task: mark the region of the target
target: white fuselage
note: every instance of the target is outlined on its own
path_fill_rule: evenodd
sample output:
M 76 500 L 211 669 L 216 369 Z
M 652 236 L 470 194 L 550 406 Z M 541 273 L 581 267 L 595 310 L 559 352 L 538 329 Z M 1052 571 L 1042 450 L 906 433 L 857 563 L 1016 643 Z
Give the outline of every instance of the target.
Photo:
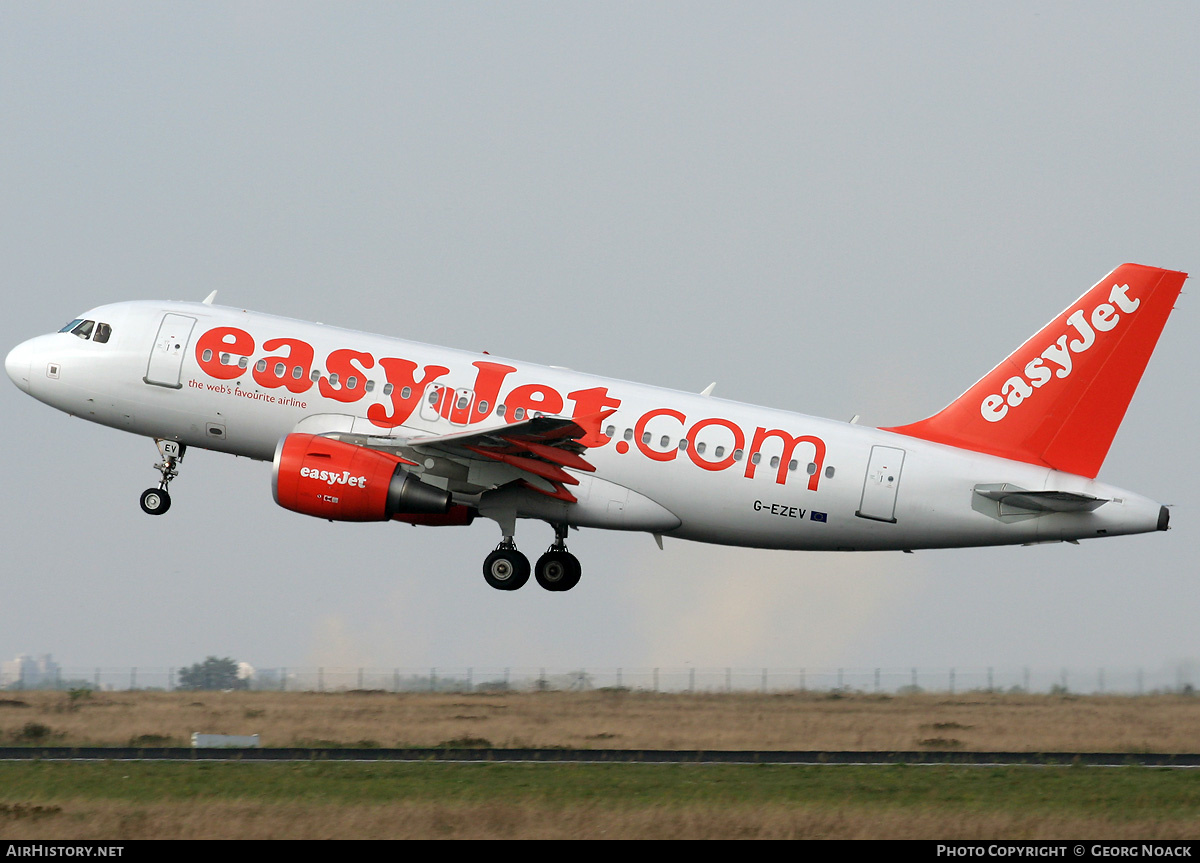
M 870 428 L 709 397 L 289 319 L 197 303 L 130 302 L 93 308 L 85 316 L 112 326 L 108 342 L 85 341 L 67 332 L 37 337 L 12 350 L 5 365 L 10 376 L 32 396 L 69 414 L 133 433 L 264 460 L 272 459 L 280 439 L 297 428 L 409 439 L 500 426 L 534 413 L 580 417 L 614 409 L 588 443 L 587 456 L 597 472 L 577 474 L 576 504 L 507 489 L 471 499 L 482 513 L 510 504 L 519 515 L 588 526 L 643 530 L 704 542 L 780 549 L 873 550 L 1013 544 L 1146 532 L 1161 527 L 1159 503 L 1087 478 Z M 1053 490 L 1106 500 L 1093 511 L 1037 512 L 1007 507 L 976 492 L 979 485 L 1004 485 L 1029 491 Z M 217 327 L 230 334 L 223 342 L 211 333 Z

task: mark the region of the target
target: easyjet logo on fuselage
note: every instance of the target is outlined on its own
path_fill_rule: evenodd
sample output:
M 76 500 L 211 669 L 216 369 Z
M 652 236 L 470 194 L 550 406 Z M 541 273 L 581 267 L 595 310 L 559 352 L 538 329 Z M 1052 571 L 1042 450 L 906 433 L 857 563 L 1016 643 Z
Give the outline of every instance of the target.
M 324 360 L 324 371 L 314 374 L 315 350 L 311 344 L 296 338 L 273 338 L 262 342 L 262 350 L 272 353 L 251 364 L 258 346 L 252 334 L 240 328 L 223 326 L 207 330 L 196 339 L 195 356 L 200 368 L 212 378 L 228 382 L 248 374 L 264 389 L 283 388 L 297 395 L 316 386 L 323 397 L 346 404 L 361 401 L 368 396 L 369 369 L 381 368 L 385 382 L 383 401 L 367 405 L 366 418 L 375 426 L 388 429 L 404 425 L 421 403 L 428 388 L 450 373 L 449 367 L 433 364 L 422 366 L 411 360 L 392 357 L 375 358 L 371 353 L 344 348 L 331 351 Z M 719 417 L 706 417 L 690 422 L 683 412 L 667 408 L 654 408 L 641 416 L 614 447 L 622 455 L 634 448 L 653 462 L 673 461 L 683 453 L 700 469 L 721 472 L 745 461 L 744 477 L 753 479 L 765 445 L 773 439 L 779 446 L 770 463 L 778 484 L 785 484 L 789 473 L 797 468 L 793 456 L 799 446 L 811 447 L 812 459 L 807 461 L 808 489 L 816 492 L 823 470 L 827 446 L 821 438 L 758 426 L 749 439 L 738 423 Z M 536 414 L 564 416 L 568 399 L 572 404 L 570 416 L 586 430 L 579 442 L 590 448 L 604 447 L 614 439 L 601 429 L 601 416 L 623 404 L 603 385 L 562 394 L 550 385 L 538 383 L 521 384 L 504 391 L 504 381 L 518 369 L 509 365 L 483 360 L 473 362 L 475 379 L 470 398 L 461 398 L 452 387 L 444 385 L 434 407 L 438 415 L 456 424 L 471 425 L 489 418 L 503 404 L 503 418 L 510 424 Z M 662 425 L 677 423 L 677 435 L 658 435 L 681 443 L 678 447 L 654 446 L 647 425 L 657 420 Z M 701 435 L 713 427 L 724 429 L 723 442 L 708 454 Z
M 1113 285 L 1108 302 L 1099 303 L 1087 315 L 1083 309 L 1074 310 L 1065 320 L 1072 329 L 1060 336 L 1024 367 L 1023 374 L 1009 377 L 1001 387 L 1000 392 L 987 395 L 980 404 L 980 412 L 984 419 L 994 423 L 1003 420 L 1012 408 L 1017 408 L 1039 389 L 1056 378 L 1064 379 L 1070 376 L 1074 367 L 1073 355 L 1083 354 L 1095 345 L 1100 334 L 1112 331 L 1119 325 L 1123 314 L 1133 314 L 1139 307 L 1142 300 L 1128 296 L 1129 285 Z

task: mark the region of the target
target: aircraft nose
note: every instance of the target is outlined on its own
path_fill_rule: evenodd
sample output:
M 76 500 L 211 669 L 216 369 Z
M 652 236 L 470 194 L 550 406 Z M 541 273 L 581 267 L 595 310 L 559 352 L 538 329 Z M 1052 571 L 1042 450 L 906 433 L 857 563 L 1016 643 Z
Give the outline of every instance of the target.
M 6 373 L 19 388 L 27 393 L 30 391 L 30 370 L 33 350 L 30 342 L 26 341 L 16 346 L 7 354 L 5 362 Z

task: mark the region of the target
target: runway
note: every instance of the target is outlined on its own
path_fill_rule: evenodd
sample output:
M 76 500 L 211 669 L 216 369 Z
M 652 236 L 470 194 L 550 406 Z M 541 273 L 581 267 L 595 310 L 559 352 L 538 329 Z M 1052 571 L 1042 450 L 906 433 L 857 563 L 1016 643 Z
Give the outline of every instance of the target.
M 589 749 L 403 748 L 266 748 L 116 747 L 0 747 L 0 761 L 106 761 L 389 762 L 645 764 L 756 764 L 830 766 L 872 765 L 957 766 L 995 767 L 1000 766 L 1130 766 L 1188 768 L 1200 767 L 1200 753 L 1133 753 L 922 751 L 678 750 Z

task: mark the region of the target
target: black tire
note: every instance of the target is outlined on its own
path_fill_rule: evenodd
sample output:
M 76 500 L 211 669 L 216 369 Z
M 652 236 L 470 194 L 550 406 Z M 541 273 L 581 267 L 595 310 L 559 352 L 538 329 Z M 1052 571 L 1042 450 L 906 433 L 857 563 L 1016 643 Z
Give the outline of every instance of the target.
M 161 515 L 167 512 L 171 505 L 171 497 L 165 489 L 151 488 L 143 492 L 140 499 L 141 509 L 146 513 L 152 515 Z
M 517 590 L 527 582 L 530 574 L 530 564 L 525 555 L 515 549 L 497 549 L 487 556 L 483 565 L 484 578 L 488 585 L 496 589 L 508 591 Z
M 579 582 L 581 575 L 581 566 L 577 558 L 567 551 L 548 551 L 540 557 L 535 568 L 535 576 L 538 582 L 544 589 L 554 592 L 560 592 L 570 590 Z

